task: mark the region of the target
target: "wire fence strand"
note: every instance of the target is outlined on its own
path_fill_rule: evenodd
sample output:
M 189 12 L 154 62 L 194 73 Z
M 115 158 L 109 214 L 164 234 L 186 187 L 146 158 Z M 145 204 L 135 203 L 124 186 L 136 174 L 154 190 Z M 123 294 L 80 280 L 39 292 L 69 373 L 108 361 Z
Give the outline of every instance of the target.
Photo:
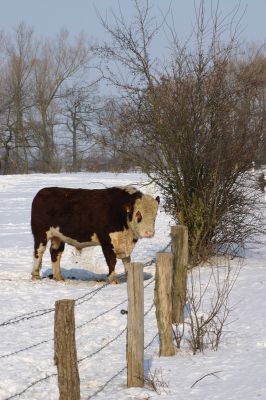
M 1 355 L 0 354 L 0 359 L 6 358 L 11 356 L 16 355 L 24 351 L 26 351 L 39 346 L 53 341 L 53 337 L 36 343 L 26 347 L 20 349 L 13 352 Z M 117 308 L 129 300 L 127 298 L 122 301 L 114 306 L 85 322 L 84 322 L 76 327 L 76 329 L 80 329 L 92 322 L 105 315 Z M 144 285 L 144 289 L 150 285 L 155 281 L 155 278 L 152 278 L 151 281 Z
M 89 400 L 95 397 L 107 387 L 109 383 L 110 383 L 127 369 L 127 366 L 125 366 L 115 374 L 107 381 L 97 390 L 88 397 L 87 398 L 86 400 Z M 152 339 L 144 348 L 144 350 L 145 350 L 152 345 L 152 344 L 158 335 L 158 333 L 156 333 Z
M 57 373 L 53 373 L 53 374 L 48 375 L 35 381 L 30 384 L 20 392 L 10 396 L 10 397 L 3 399 L 6 400 L 10 400 L 17 397 L 22 395 L 27 391 L 37 384 L 42 382 L 53 377 L 57 376 Z
M 27 320 L 40 317 L 49 313 L 54 312 L 55 308 L 40 309 L 29 313 L 21 314 L 6 321 L 0 323 L 0 327 L 2 327 L 18 323 Z M 107 281 L 105 284 L 75 299 L 77 303 L 76 307 L 90 300 L 95 296 L 103 289 L 111 284 Z M 53 373 L 32 382 L 21 391 L 6 398 L 3 400 L 10 400 L 22 395 L 34 386 L 44 381 L 57 376 L 57 373 Z M 126 332 L 127 328 L 126 327 L 107 343 L 88 355 L 78 360 L 78 364 L 89 358 L 91 358 L 103 350 L 121 337 Z M 80 329 L 86 325 L 94 321 L 100 317 L 112 311 L 125 303 L 128 299 L 125 299 L 109 309 L 101 313 L 76 327 Z M 38 346 L 52 341 L 54 339 L 48 339 L 10 353 L 0 356 L 0 359 L 5 358 L 36 347 Z M 123 372 L 126 368 L 126 365 L 101 386 L 102 387 L 88 397 L 88 400 L 95 396 L 106 388 L 108 384 Z M 144 314 L 144 318 L 151 311 L 154 306 L 153 302 Z M 156 261 L 153 259 L 143 264 L 146 267 L 151 265 Z M 152 284 L 155 280 L 154 276 L 144 287 L 145 288 Z M 152 343 L 158 334 L 156 334 L 148 345 L 145 346 L 145 351 Z M 161 251 L 165 251 L 169 245 L 168 245 Z

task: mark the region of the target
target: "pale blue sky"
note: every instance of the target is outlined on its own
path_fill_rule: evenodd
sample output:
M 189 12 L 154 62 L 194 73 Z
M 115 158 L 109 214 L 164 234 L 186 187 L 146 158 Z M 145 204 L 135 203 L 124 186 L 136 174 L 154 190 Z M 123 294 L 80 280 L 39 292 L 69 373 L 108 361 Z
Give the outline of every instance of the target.
M 117 10 L 118 0 L 4 0 L 0 0 L 0 29 L 7 31 L 11 31 L 19 22 L 24 21 L 38 33 L 42 35 L 54 35 L 63 27 L 68 29 L 73 36 L 77 35 L 82 29 L 89 38 L 100 39 L 104 37 L 104 33 L 99 21 L 95 13 L 95 7 L 104 15 L 112 8 Z M 253 41 L 261 43 L 265 41 L 266 37 L 266 0 L 242 0 L 240 7 L 241 11 L 246 10 L 241 23 L 243 30 L 242 37 L 249 41 Z M 182 37 L 186 36 L 190 32 L 194 14 L 194 0 L 172 0 L 171 5 L 178 34 Z M 160 10 L 165 13 L 169 6 L 171 0 L 150 0 L 150 4 L 154 6 L 154 13 L 160 16 L 161 14 Z M 223 13 L 228 13 L 240 1 L 236 0 L 219 0 L 220 8 Z M 127 18 L 131 17 L 133 11 L 132 2 L 129 0 L 120 0 L 121 6 Z M 211 4 L 211 0 L 205 0 L 207 10 Z M 200 0 L 195 0 L 195 5 L 199 4 Z M 217 0 L 213 0 L 213 4 L 217 4 Z
M 102 16 L 111 16 L 110 12 L 112 9 L 117 13 L 119 3 L 118 0 L 0 0 L 0 29 L 10 33 L 20 22 L 24 21 L 29 27 L 33 28 L 37 35 L 46 36 L 55 36 L 62 28 L 66 28 L 70 33 L 71 37 L 76 37 L 82 30 L 88 39 L 96 40 L 100 43 L 102 39 L 106 39 L 106 35 L 96 14 L 95 7 L 99 11 Z M 239 12 L 239 17 L 244 12 L 241 22 L 241 38 L 249 42 L 254 42 L 259 46 L 266 41 L 266 0 L 241 0 Z M 159 20 L 168 12 L 170 3 L 176 31 L 181 40 L 185 39 L 191 33 L 193 22 L 195 19 L 195 13 L 194 2 L 196 7 L 200 4 L 200 0 L 149 0 L 149 4 L 153 6 L 152 11 Z M 169 44 L 163 32 L 156 38 L 152 48 L 152 56 L 157 58 L 162 61 L 166 58 L 168 52 L 167 48 Z M 239 4 L 239 0 L 219 0 L 219 6 L 220 10 L 224 16 L 229 13 Z M 130 0 L 120 0 L 120 5 L 124 15 L 127 20 L 131 20 L 134 12 L 133 2 Z M 206 13 L 210 12 L 211 2 L 214 6 L 218 0 L 205 0 Z M 111 92 L 111 88 L 101 84 L 101 89 L 105 94 Z M 90 70 L 90 76 L 94 79 L 98 78 L 98 74 L 95 70 Z M 145 4 L 147 0 L 139 0 L 139 2 Z M 168 18 L 170 21 L 170 16 L 168 13 Z

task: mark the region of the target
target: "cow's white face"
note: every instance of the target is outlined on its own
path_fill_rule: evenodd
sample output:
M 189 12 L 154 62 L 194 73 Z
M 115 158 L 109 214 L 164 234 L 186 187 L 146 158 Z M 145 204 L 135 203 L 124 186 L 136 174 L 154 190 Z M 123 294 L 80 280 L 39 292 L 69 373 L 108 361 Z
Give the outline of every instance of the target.
M 137 199 L 134 206 L 132 220 L 129 224 L 136 238 L 150 238 L 154 236 L 155 230 L 154 226 L 160 200 L 158 196 L 155 200 L 151 195 L 144 195 L 139 199 Z

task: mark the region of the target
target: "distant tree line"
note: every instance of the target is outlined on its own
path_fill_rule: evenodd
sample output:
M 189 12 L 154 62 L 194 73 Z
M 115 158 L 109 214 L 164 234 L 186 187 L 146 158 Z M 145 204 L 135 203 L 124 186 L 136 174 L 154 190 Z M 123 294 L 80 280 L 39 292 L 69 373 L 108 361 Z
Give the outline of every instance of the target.
M 109 33 L 113 41 L 111 46 L 93 46 L 81 35 L 73 41 L 66 30 L 62 30 L 55 38 L 40 38 L 22 22 L 13 32 L 0 34 L 0 151 L 1 173 L 57 172 L 63 170 L 71 171 L 90 170 L 128 170 L 137 167 L 145 171 L 157 170 L 164 179 L 176 179 L 173 167 L 181 164 L 180 152 L 193 169 L 195 146 L 205 151 L 203 157 L 210 152 L 202 143 L 210 139 L 210 131 L 215 133 L 217 148 L 224 152 L 233 145 L 238 131 L 236 154 L 230 149 L 233 160 L 241 153 L 247 165 L 253 160 L 258 164 L 266 162 L 265 117 L 265 99 L 266 65 L 264 49 L 259 50 L 254 47 L 244 53 L 233 38 L 224 49 L 220 48 L 217 25 L 212 34 L 212 45 L 207 51 L 205 46 L 206 32 L 198 17 L 198 30 L 196 36 L 198 49 L 192 54 L 189 48 L 181 44 L 173 33 L 173 49 L 166 66 L 154 70 L 150 50 L 151 43 L 158 30 L 157 22 L 151 19 L 149 5 L 141 8 L 136 0 L 136 16 L 128 32 L 124 19 L 112 27 L 101 21 Z M 98 85 L 107 81 L 117 88 L 117 94 L 106 98 L 99 95 Z M 122 64 L 122 71 L 130 72 L 126 77 L 112 70 L 112 61 Z M 97 64 L 101 74 L 91 74 L 92 66 Z M 164 165 L 173 156 L 170 175 L 168 166 L 164 172 Z M 234 126 L 234 130 L 228 136 L 228 126 Z M 185 141 L 187 145 L 186 154 L 184 150 Z M 193 158 L 193 164 L 189 160 L 189 156 Z
M 91 151 L 95 143 L 91 133 L 95 131 L 97 113 L 100 107 L 100 101 L 97 91 L 97 78 L 92 79 L 89 72 L 93 55 L 91 47 L 82 35 L 72 41 L 67 31 L 63 30 L 54 38 L 38 38 L 30 28 L 21 22 L 11 34 L 2 33 L 0 37 L 0 156 L 2 173 L 57 172 L 63 169 L 71 171 L 78 171 L 82 168 L 102 168 L 110 158 L 99 146 Z

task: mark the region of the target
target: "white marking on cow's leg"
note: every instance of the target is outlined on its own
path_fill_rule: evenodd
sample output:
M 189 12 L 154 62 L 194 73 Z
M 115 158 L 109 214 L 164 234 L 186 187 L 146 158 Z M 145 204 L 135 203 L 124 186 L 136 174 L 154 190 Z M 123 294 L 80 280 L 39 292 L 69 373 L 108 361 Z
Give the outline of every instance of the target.
M 123 258 L 122 260 L 124 267 L 125 273 L 127 276 L 128 269 L 129 263 L 130 265 L 131 260 L 130 256 Z
M 42 264 L 42 258 L 44 253 L 46 249 L 46 245 L 44 245 L 41 243 L 36 251 L 34 251 L 34 260 L 33 267 L 31 275 L 32 275 L 32 280 L 35 280 L 40 279 L 40 272 Z
M 52 265 L 53 275 L 53 279 L 57 281 L 61 281 L 64 280 L 63 276 L 61 275 L 60 268 L 60 262 L 61 256 L 64 250 L 64 246 L 65 246 L 64 242 L 61 242 L 59 238 L 57 238 L 53 237 L 52 239 L 51 237 L 51 245 L 50 250 Z
M 57 281 L 64 281 L 64 279 L 62 275 L 61 276 L 60 267 L 60 261 L 62 254 L 62 252 L 58 252 L 57 255 L 56 260 L 52 260 L 52 261 L 53 279 Z
M 55 250 L 58 250 L 60 246 L 61 242 L 59 238 L 55 237 L 52 237 L 51 240 L 51 248 Z

